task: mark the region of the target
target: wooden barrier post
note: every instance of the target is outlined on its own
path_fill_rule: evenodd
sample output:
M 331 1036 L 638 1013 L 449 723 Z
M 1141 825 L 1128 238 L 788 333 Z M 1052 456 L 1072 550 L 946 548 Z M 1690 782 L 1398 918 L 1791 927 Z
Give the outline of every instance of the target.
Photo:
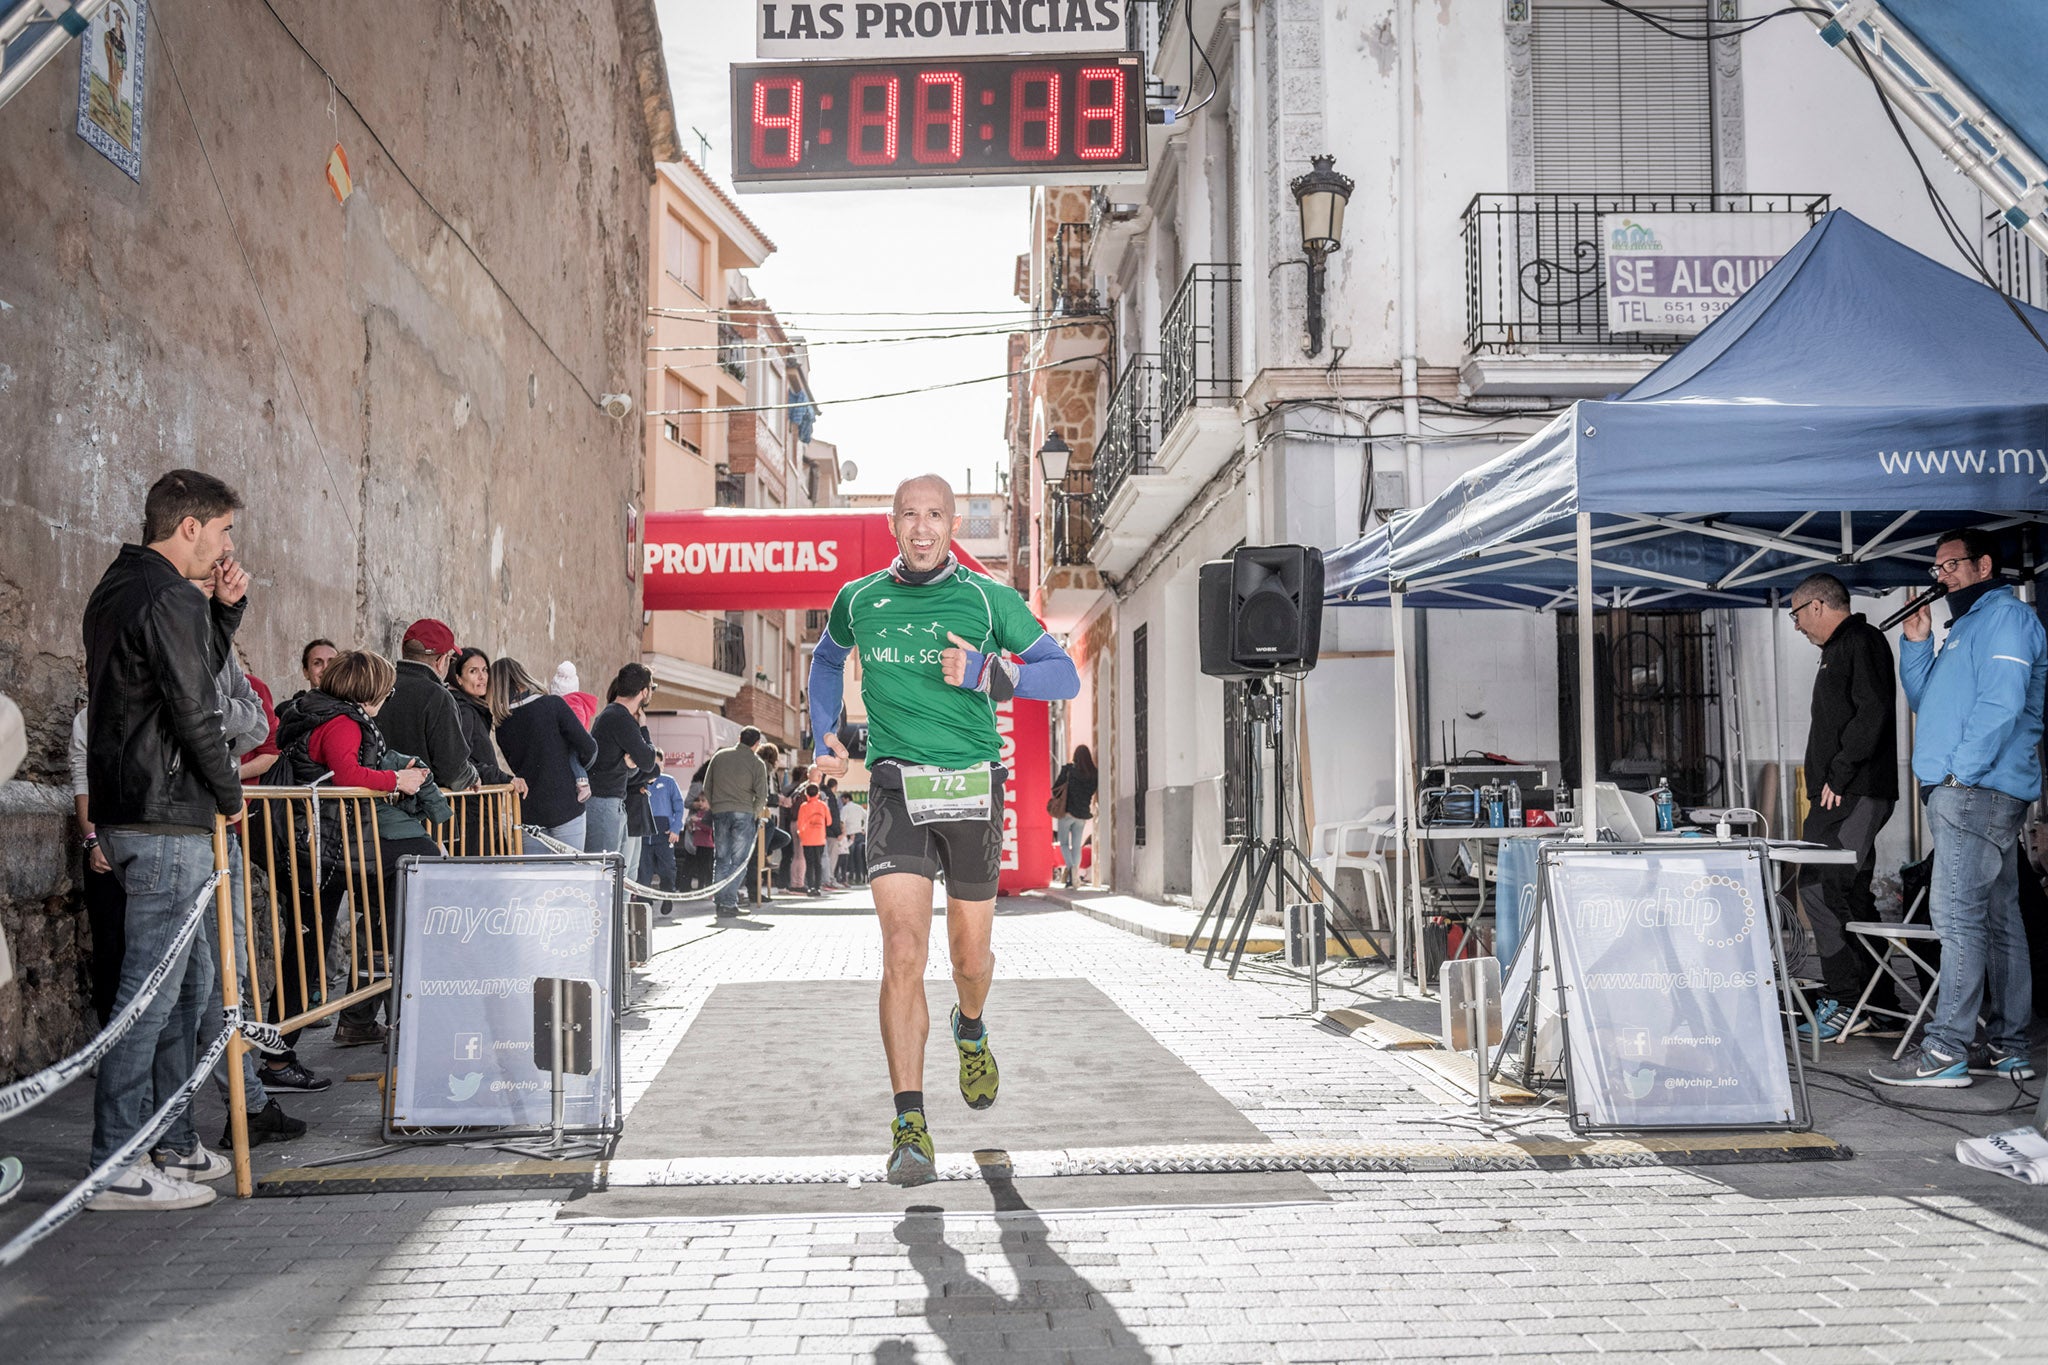
M 224 1010 L 234 1011 L 239 1019 L 240 995 L 234 940 L 231 880 L 229 873 L 227 818 L 216 814 L 213 836 L 214 864 L 220 875 L 215 892 L 222 1002 Z M 253 1177 L 249 1152 L 246 1095 L 241 1061 L 248 1046 L 238 1026 L 229 1030 L 224 1058 L 228 1079 L 228 1108 L 236 1193 L 241 1199 L 253 1196 Z

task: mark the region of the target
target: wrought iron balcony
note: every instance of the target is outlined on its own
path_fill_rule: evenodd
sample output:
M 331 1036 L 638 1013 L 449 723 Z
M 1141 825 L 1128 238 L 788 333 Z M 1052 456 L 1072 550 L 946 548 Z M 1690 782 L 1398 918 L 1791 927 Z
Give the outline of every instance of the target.
M 1046 561 L 1044 569 L 1080 566 L 1088 563 L 1095 536 L 1093 509 L 1094 471 L 1092 467 L 1070 466 L 1060 483 L 1048 486 L 1046 504 L 1047 534 L 1044 541 Z
M 743 623 L 729 620 L 713 621 L 713 666 L 717 671 L 744 678 L 747 673 Z
M 1607 214 L 1800 213 L 1814 223 L 1830 209 L 1829 196 L 1802 194 L 1747 194 L 1516 193 L 1475 195 L 1463 214 L 1467 301 L 1467 351 L 1472 354 L 1511 352 L 1668 352 L 1678 350 L 1689 337 L 1609 332 L 1600 217 Z
M 1096 448 L 1093 468 L 1094 480 L 1090 503 L 1093 518 L 1099 525 L 1112 499 L 1130 476 L 1159 473 L 1155 462 L 1159 436 L 1159 366 L 1156 354 L 1133 354 L 1120 376 L 1105 411 L 1103 432 Z
M 746 353 L 744 339 L 739 331 L 730 323 L 720 322 L 717 327 L 718 361 L 719 367 L 735 380 L 744 383 L 746 379 L 745 357 Z
M 714 505 L 718 507 L 745 507 L 745 483 L 743 475 L 733 474 L 724 466 L 720 466 L 716 478 Z
M 1235 263 L 1198 264 L 1189 269 L 1163 318 L 1160 347 L 1160 424 L 1169 431 L 1182 413 L 1199 402 L 1235 402 L 1238 386 L 1238 268 Z

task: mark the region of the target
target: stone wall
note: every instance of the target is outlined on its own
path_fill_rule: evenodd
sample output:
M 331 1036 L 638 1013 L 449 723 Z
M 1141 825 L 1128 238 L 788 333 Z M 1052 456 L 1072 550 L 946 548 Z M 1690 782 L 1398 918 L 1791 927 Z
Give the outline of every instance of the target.
M 596 678 L 637 655 L 637 590 L 627 550 L 641 476 L 639 422 L 602 413 L 602 394 L 640 394 L 648 194 L 656 158 L 676 155 L 651 0 L 568 6 L 537 0 L 357 0 L 345 6 L 290 0 L 264 5 L 161 0 L 148 11 L 142 177 L 134 182 L 76 135 L 76 45 L 0 112 L 0 428 L 10 435 L 0 482 L 0 687 L 23 704 L 33 746 L 22 779 L 0 792 L 0 921 L 17 956 L 18 982 L 0 989 L 0 1078 L 39 1066 L 85 1038 L 84 933 L 67 854 L 65 746 L 82 679 L 81 605 L 120 543 L 137 538 L 144 490 L 163 469 L 190 465 L 225 477 L 246 499 L 235 536 L 254 581 L 243 637 L 256 669 L 283 696 L 297 689 L 297 644 L 315 634 L 395 652 L 403 625 L 420 614 L 446 618 L 464 642 L 519 656 L 542 678 L 565 657 Z M 328 185 L 329 150 L 341 144 L 355 188 L 343 203 Z

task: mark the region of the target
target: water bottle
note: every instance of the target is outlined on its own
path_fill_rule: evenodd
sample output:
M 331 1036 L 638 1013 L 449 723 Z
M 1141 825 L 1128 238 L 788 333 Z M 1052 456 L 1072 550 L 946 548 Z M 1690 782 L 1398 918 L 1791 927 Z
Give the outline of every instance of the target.
M 1676 821 L 1675 798 L 1668 784 L 1668 779 L 1660 777 L 1658 788 L 1652 793 L 1656 802 L 1657 827 L 1659 832 L 1675 832 Z
M 1522 827 L 1524 822 L 1522 796 L 1518 781 L 1511 781 L 1507 790 L 1506 822 L 1509 827 L 1516 828 Z
M 1486 823 L 1491 827 L 1502 827 L 1505 822 L 1505 813 L 1501 790 L 1495 783 L 1488 783 L 1483 792 L 1486 814 Z

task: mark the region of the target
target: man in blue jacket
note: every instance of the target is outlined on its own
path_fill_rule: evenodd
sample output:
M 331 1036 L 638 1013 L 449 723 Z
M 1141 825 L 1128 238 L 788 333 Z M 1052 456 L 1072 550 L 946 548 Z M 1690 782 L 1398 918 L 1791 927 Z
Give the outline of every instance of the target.
M 1945 536 L 1936 548 L 1935 576 L 1948 590 L 1951 618 L 1948 637 L 1937 654 L 1932 641 L 1931 611 L 1924 607 L 1905 621 L 1899 669 L 1908 701 L 1917 716 L 1913 764 L 1934 846 L 1929 912 L 1943 947 L 1937 999 L 1920 1047 L 1870 1070 L 1874 1080 L 1901 1086 L 1967 1087 L 1975 1074 L 2022 1080 L 2033 1077 L 2028 1038 L 2032 1015 L 2031 969 L 2018 899 L 2019 847 L 2023 812 L 2040 795 L 2044 692 L 2048 690 L 2048 639 L 2034 610 L 1997 579 L 1997 544 L 1984 532 L 1968 528 Z M 1980 1012 L 1987 1023 L 1987 1047 L 1972 1056 Z

